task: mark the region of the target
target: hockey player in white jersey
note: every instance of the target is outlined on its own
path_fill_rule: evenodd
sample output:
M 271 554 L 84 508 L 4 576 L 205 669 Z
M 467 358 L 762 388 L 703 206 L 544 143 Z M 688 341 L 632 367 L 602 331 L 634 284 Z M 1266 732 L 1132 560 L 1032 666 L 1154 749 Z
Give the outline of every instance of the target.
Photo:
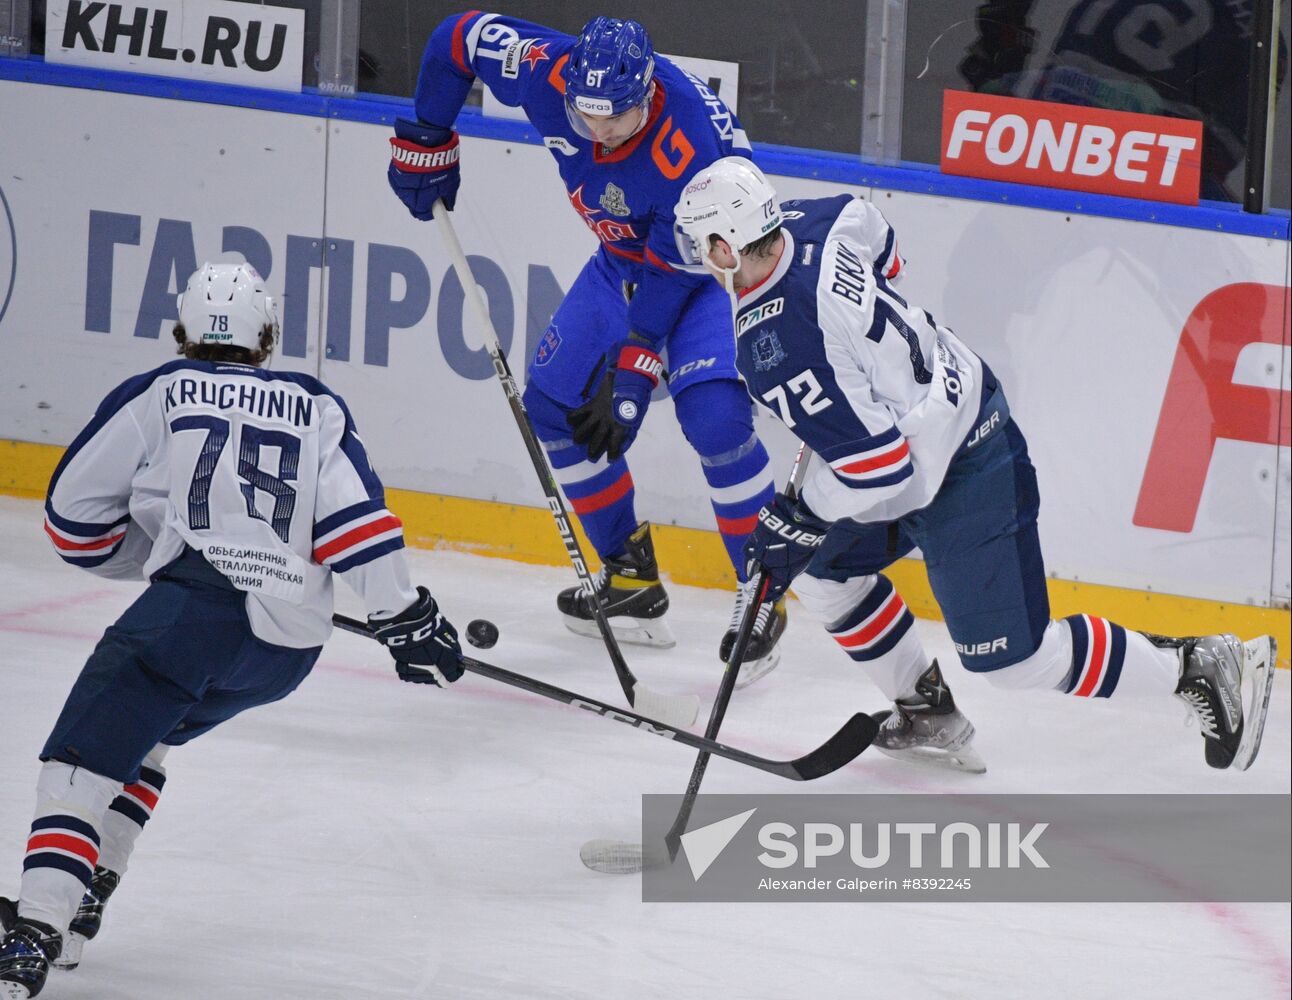
M 1090 614 L 1051 620 L 1037 526 L 1038 490 L 1024 439 L 991 368 L 948 329 L 901 295 L 894 286 L 904 267 L 891 227 L 872 204 L 849 195 L 779 204 L 773 187 L 749 160 L 730 157 L 695 174 L 677 205 L 678 237 L 691 267 L 704 267 L 737 295 L 737 365 L 751 393 L 814 451 L 813 463 L 797 502 L 780 495 L 761 512 L 745 556 L 771 574 L 775 594 L 790 586 L 852 660 L 862 663 L 895 706 L 883 715 L 875 746 L 890 755 L 978 772 L 986 767 L 972 746 L 974 727 L 956 706 L 940 671 L 920 645 L 911 614 L 882 570 L 918 545 L 933 589 L 964 667 L 1005 688 L 1054 689 L 1080 698 L 1178 695 L 1197 716 L 1211 767 L 1246 769 L 1258 753 L 1272 683 L 1275 649 L 1271 636 L 1243 643 L 1231 635 L 1173 638 L 1139 633 Z
M 104 577 L 151 580 L 151 584 L 100 640 L 75 684 L 40 756 L 42 763 L 17 904 L 0 899 L 6 935 L 0 948 L 0 1000 L 25 1000 L 41 992 L 51 963 L 75 968 L 84 941 L 97 933 L 106 899 L 114 890 L 165 783 L 164 754 L 246 709 L 284 698 L 307 676 L 331 630 L 333 574 L 340 574 L 364 601 L 376 636 L 389 647 L 402 680 L 443 685 L 463 674 L 457 634 L 425 587 L 411 585 L 403 552 L 402 524 L 389 510 L 344 401 L 311 376 L 262 369 L 279 333 L 275 305 L 253 267 L 210 263 L 193 275 L 179 299 L 179 360 L 129 380 L 109 394 L 58 464 L 47 493 L 44 528 L 58 554 L 70 564 Z

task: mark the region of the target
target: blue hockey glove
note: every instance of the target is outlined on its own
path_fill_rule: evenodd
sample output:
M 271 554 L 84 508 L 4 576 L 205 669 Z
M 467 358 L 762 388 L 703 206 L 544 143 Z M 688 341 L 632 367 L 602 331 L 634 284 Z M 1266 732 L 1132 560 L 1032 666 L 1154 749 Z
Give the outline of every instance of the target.
M 751 576 L 761 568 L 770 579 L 766 600 L 775 600 L 785 593 L 794 578 L 805 569 L 823 542 L 830 524 L 815 516 L 802 500 L 792 500 L 779 492 L 770 504 L 759 510 L 757 525 L 743 547 L 747 573 Z
M 453 210 L 460 181 L 459 140 L 458 134 L 448 128 L 400 118 L 395 121 L 395 137 L 391 138 L 392 159 L 388 169 L 388 179 L 392 189 L 416 219 L 431 220 L 434 200 L 441 199 L 449 211 Z
M 396 662 L 397 673 L 401 680 L 416 683 L 429 683 L 442 687 L 459 679 L 464 673 L 461 649 L 456 630 L 439 612 L 436 602 L 425 587 L 418 586 L 418 600 L 401 614 L 389 619 L 369 619 L 369 624 L 376 639 L 386 646 Z
M 567 415 L 574 442 L 586 447 L 589 458 L 594 461 L 604 453 L 610 461 L 617 460 L 631 444 L 644 418 L 653 391 L 664 374 L 662 361 L 643 338 L 631 335 L 610 353 L 617 360 L 606 371 L 596 391 L 588 401 Z

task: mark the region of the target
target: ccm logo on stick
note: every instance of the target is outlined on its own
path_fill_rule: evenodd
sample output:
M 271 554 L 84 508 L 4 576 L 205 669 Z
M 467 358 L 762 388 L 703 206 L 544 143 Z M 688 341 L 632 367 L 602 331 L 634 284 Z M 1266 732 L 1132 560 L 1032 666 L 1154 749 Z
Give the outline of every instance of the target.
M 941 168 L 944 173 L 1186 204 L 1198 203 L 1202 146 L 1202 122 L 1189 120 L 952 91 L 944 92 Z

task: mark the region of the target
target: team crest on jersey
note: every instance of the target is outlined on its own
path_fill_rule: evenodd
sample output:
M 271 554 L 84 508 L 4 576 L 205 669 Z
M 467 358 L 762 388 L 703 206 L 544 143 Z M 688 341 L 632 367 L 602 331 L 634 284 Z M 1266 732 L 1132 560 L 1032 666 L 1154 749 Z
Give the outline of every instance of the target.
M 535 354 L 535 366 L 545 366 L 552 358 L 561 345 L 561 339 L 558 328 L 555 324 L 551 324 L 543 334 Z
M 774 330 L 766 330 L 752 344 L 752 357 L 756 371 L 767 371 L 777 366 L 786 358 L 786 354 L 779 342 L 778 336 Z
M 625 192 L 612 182 L 607 184 L 605 191 L 598 201 L 604 210 L 618 217 L 626 217 L 632 214 L 625 201 Z

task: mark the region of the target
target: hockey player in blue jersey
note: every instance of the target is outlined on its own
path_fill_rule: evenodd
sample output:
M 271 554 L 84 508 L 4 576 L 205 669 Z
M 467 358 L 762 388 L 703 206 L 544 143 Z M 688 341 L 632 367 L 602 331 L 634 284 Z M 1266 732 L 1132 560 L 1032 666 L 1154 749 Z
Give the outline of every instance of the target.
M 457 634 L 425 587 L 412 586 L 404 558 L 402 523 L 390 512 L 345 403 L 312 376 L 261 369 L 279 334 L 275 306 L 254 269 L 244 264 L 215 264 L 196 271 L 180 298 L 176 337 L 185 358 L 131 379 L 110 393 L 65 453 L 51 480 L 45 506 L 45 530 L 57 553 L 70 564 L 102 577 L 151 580 L 150 585 L 100 640 L 75 683 L 44 747 L 18 902 L 0 898 L 0 999 L 23 1000 L 41 993 L 51 964 L 74 969 L 84 944 L 100 927 L 104 904 L 115 889 L 166 781 L 165 754 L 245 710 L 286 697 L 308 676 L 331 629 L 333 574 L 339 574 L 364 599 L 376 637 L 389 647 L 402 680 L 442 685 L 463 675 Z
M 883 714 L 876 746 L 889 754 L 977 772 L 985 767 L 972 744 L 974 728 L 956 706 L 940 670 L 923 651 L 909 611 L 882 570 L 918 546 L 963 666 L 1002 687 L 1052 689 L 1082 698 L 1178 695 L 1198 717 L 1211 767 L 1246 769 L 1259 749 L 1273 677 L 1275 642 L 1267 636 L 1244 643 L 1231 635 L 1173 638 L 1139 633 L 1090 614 L 1051 620 L 1037 525 L 1039 491 L 1024 439 L 991 368 L 950 330 L 900 294 L 895 286 L 904 266 L 891 228 L 874 205 L 850 195 L 780 203 L 765 176 L 749 161 L 731 157 L 697 173 L 684 190 L 675 212 L 689 264 L 706 267 L 737 294 L 737 362 L 751 393 L 813 450 L 814 458 L 797 502 L 780 494 L 762 510 L 746 555 L 771 575 L 776 593 L 790 585 L 850 658 L 863 665 L 895 706 Z
M 706 277 L 680 270 L 671 214 L 686 175 L 726 155 L 748 155 L 750 146 L 736 118 L 706 85 L 654 53 L 649 36 L 638 23 L 598 16 L 575 37 L 515 18 L 475 11 L 449 17 L 434 30 L 425 49 L 415 95 L 416 121 L 397 120 L 388 181 L 416 218 L 429 220 L 436 198 L 452 210 L 459 185 L 458 137 L 451 128 L 477 76 L 503 104 L 520 107 L 552 153 L 572 206 L 601 242 L 548 325 L 528 369 L 524 402 L 559 483 L 603 562 L 597 592 L 618 639 L 667 647 L 675 641 L 664 617 L 668 606 L 647 526 L 635 520 L 633 480 L 625 459 L 658 384 L 665 381 L 682 430 L 699 457 L 718 527 L 742 586 L 719 651 L 725 661 L 749 597 L 740 549 L 774 489 L 766 452 L 754 431 L 750 404 L 733 365 L 730 302 Z M 774 667 L 785 619 L 783 601 L 763 604 L 741 677 L 748 683 Z M 599 635 L 588 597 L 576 586 L 559 594 L 558 607 L 569 627 L 582 635 Z

